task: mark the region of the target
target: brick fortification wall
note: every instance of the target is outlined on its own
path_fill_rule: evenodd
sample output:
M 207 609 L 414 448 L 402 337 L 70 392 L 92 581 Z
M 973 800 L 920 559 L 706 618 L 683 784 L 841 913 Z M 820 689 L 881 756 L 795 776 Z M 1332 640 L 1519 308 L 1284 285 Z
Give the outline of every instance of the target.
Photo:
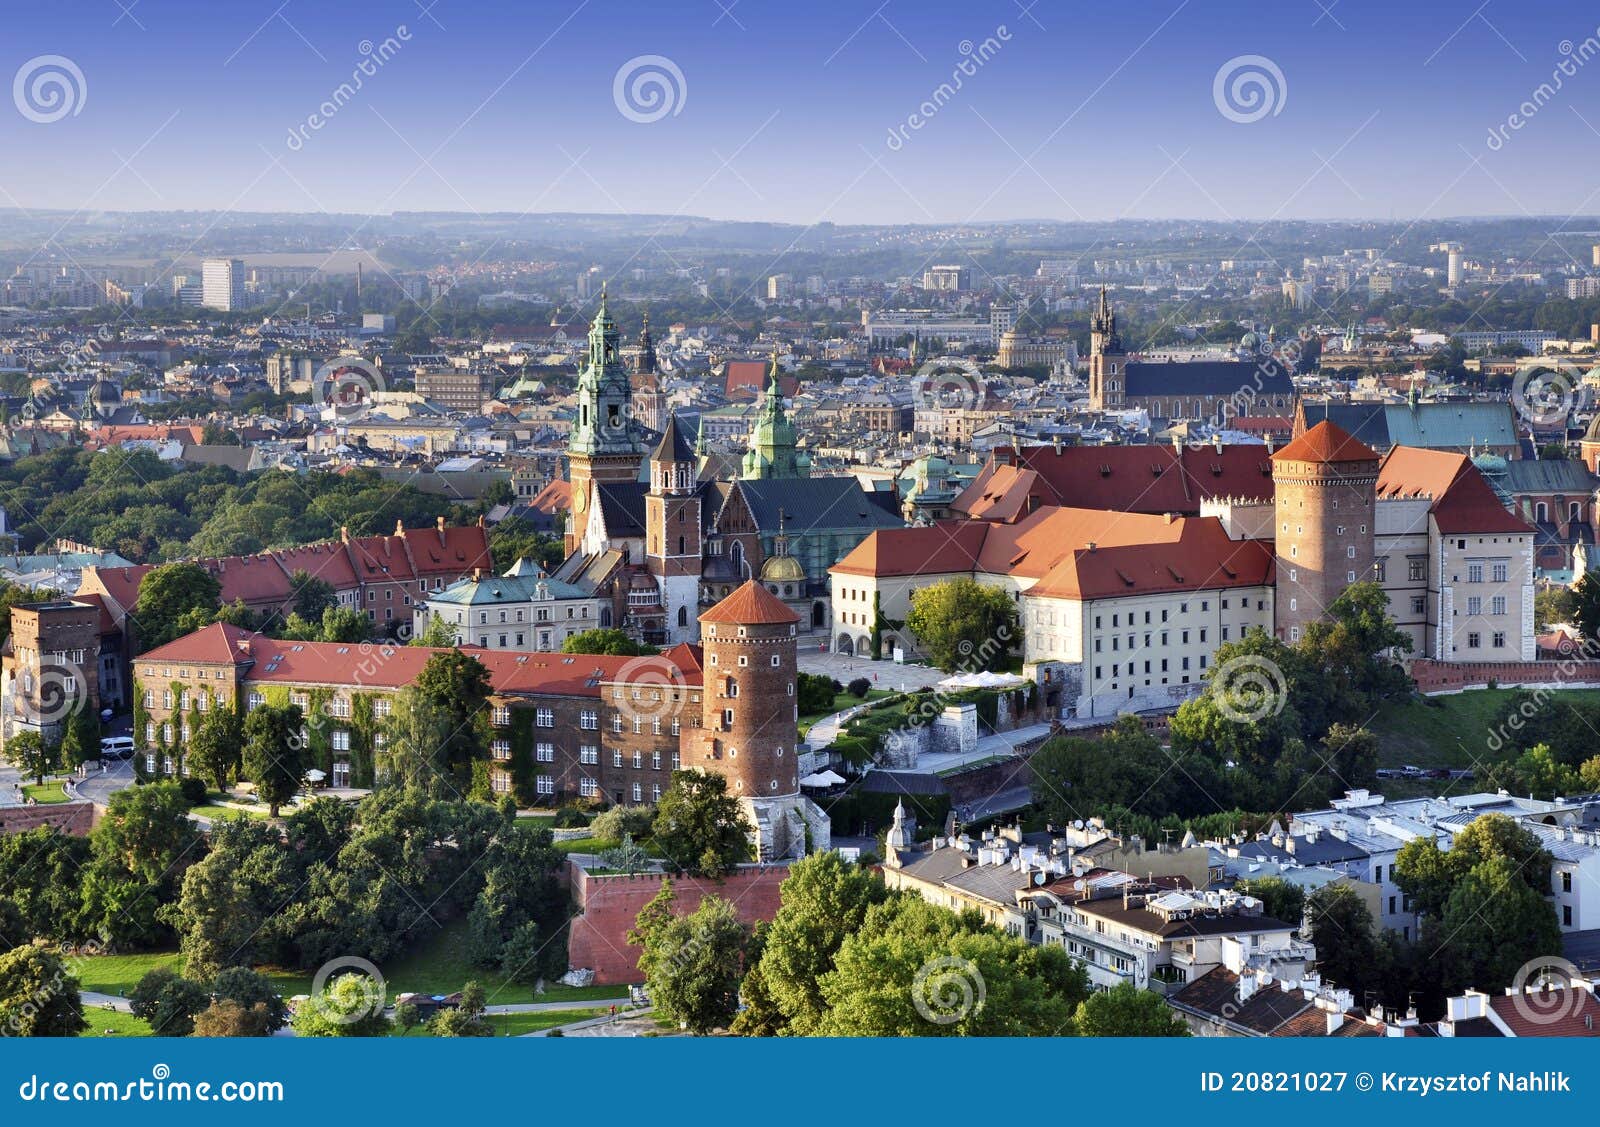
M 94 805 L 88 802 L 0 807 L 0 834 L 24 833 L 40 826 L 53 826 L 62 832 L 78 836 L 86 835 L 92 827 L 94 820 Z
M 593 876 L 569 861 L 569 880 L 580 913 L 571 921 L 569 940 L 569 967 L 594 970 L 596 984 L 624 984 L 643 980 L 636 964 L 642 950 L 627 943 L 627 935 L 639 911 L 660 891 L 664 876 L 659 874 Z M 676 912 L 683 915 L 695 910 L 705 896 L 716 895 L 731 902 L 745 924 L 774 918 L 780 903 L 779 887 L 788 874 L 786 865 L 744 866 L 719 882 L 684 876 L 672 876 Z
M 1580 661 L 1564 660 L 1512 663 L 1484 663 L 1442 662 L 1429 659 L 1416 659 L 1411 664 L 1410 671 L 1420 692 L 1426 695 L 1457 692 L 1467 689 L 1486 687 L 1491 680 L 1501 687 L 1527 685 L 1600 686 L 1600 661 Z

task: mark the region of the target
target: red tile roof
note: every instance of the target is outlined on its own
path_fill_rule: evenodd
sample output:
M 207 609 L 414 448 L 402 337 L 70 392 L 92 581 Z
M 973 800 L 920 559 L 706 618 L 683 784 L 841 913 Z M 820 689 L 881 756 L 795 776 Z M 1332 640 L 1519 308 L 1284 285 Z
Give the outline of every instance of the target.
M 1274 461 L 1291 461 L 1325 463 L 1346 463 L 1379 460 L 1379 455 L 1371 447 L 1357 439 L 1333 422 L 1324 420 L 1284 447 L 1272 456 Z
M 1442 533 L 1528 534 L 1534 531 L 1528 524 L 1508 510 L 1468 456 L 1458 453 L 1396 445 L 1380 464 L 1377 497 L 1390 499 L 1429 498 L 1433 501 L 1429 510 Z
M 1530 990 L 1525 997 L 1520 998 L 1510 995 L 1491 996 L 1488 1003 L 1498 1018 L 1518 1037 L 1600 1037 L 1600 1003 L 1591 991 L 1583 990 L 1571 994 L 1571 986 L 1547 991 Z
M 223 664 L 248 667 L 242 675 L 247 682 L 337 686 L 370 689 L 398 689 L 414 682 L 429 658 L 445 649 L 387 644 L 356 644 L 286 641 L 216 623 L 135 658 L 136 665 Z M 641 658 L 493 650 L 465 646 L 462 650 L 487 668 L 492 690 L 497 694 L 599 696 L 602 683 L 639 678 Z M 669 676 L 688 686 L 702 683 L 699 647 L 679 645 L 649 661 L 664 663 Z
M 800 617 L 755 580 L 747 580 L 742 586 L 699 616 L 702 623 L 754 625 L 797 623 Z
M 1196 518 L 1046 506 L 1010 525 L 972 520 L 874 532 L 830 570 L 835 573 L 879 577 L 959 574 L 977 572 L 1035 581 L 1027 594 L 1080 599 L 1160 592 L 1251 586 L 1272 582 L 1274 557 L 1267 542 L 1230 539 L 1217 518 Z
M 1142 513 L 1198 515 L 1203 500 L 1222 497 L 1267 500 L 1272 496 L 1271 463 L 1267 448 L 1258 444 L 1181 447 L 1150 445 L 1099 447 L 1066 447 L 1040 446 L 997 449 L 975 479 L 957 499 L 952 507 L 977 519 L 1015 521 L 1042 504 Z

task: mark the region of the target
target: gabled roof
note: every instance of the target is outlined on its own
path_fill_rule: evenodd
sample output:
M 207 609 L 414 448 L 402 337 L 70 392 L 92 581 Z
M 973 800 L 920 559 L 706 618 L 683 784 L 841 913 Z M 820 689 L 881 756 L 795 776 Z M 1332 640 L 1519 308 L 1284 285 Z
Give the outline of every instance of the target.
M 777 531 L 780 512 L 791 535 L 801 536 L 810 532 L 835 529 L 850 530 L 901 527 L 905 522 L 895 508 L 895 499 L 892 494 L 870 494 L 863 490 L 855 477 L 815 477 L 787 479 L 741 479 L 732 484 L 744 497 L 757 527 L 764 532 Z
M 1226 396 L 1247 392 L 1251 395 L 1283 396 L 1292 398 L 1296 392 L 1288 369 L 1275 360 L 1262 360 L 1259 364 L 1237 361 L 1130 361 L 1125 364 L 1125 394 L 1130 397 L 1167 397 Z
M 1379 453 L 1335 423 L 1326 420 L 1317 424 L 1271 456 L 1274 462 L 1291 461 L 1327 464 L 1354 463 L 1379 460 Z
M 650 457 L 651 462 L 694 462 L 696 457 L 693 447 L 674 413 L 670 416 L 659 441 Z
M 1525 534 L 1533 531 L 1531 526 L 1505 508 L 1492 488 L 1466 455 L 1396 445 L 1380 464 L 1377 491 L 1378 498 L 1399 499 L 1417 497 L 1431 498 L 1430 512 L 1442 533 L 1505 534 Z
M 134 660 L 140 662 L 187 662 L 213 664 L 248 664 L 252 659 L 248 647 L 252 647 L 254 640 L 264 636 L 226 623 L 215 623 L 149 651 Z
M 773 625 L 799 622 L 799 616 L 756 581 L 748 579 L 742 586 L 699 616 L 700 623 L 747 625 Z

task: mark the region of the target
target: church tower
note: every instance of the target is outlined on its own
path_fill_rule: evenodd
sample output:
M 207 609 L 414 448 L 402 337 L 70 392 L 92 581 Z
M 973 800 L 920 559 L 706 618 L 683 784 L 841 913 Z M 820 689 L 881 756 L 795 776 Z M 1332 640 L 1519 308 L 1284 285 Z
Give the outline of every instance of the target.
M 702 560 L 702 504 L 695 471 L 696 457 L 675 415 L 671 415 L 650 461 L 650 487 L 645 499 L 646 567 L 659 588 L 668 645 L 697 640 L 699 631 L 697 618 Z
M 722 774 L 751 822 L 757 859 L 764 862 L 805 855 L 808 849 L 827 850 L 831 833 L 827 814 L 800 793 L 797 718 L 797 615 L 757 582 L 749 581 L 700 616 L 704 666 L 702 727 L 682 729 L 681 750 L 684 767 Z
M 798 450 L 796 427 L 787 419 L 783 406 L 779 365 L 774 352 L 760 415 L 751 433 L 748 450 L 743 460 L 741 477 L 745 479 L 786 479 L 810 477 L 810 456 Z
M 1117 325 L 1117 318 L 1109 303 L 1106 290 L 1102 286 L 1098 308 L 1091 321 L 1090 368 L 1089 383 L 1090 405 L 1093 410 L 1121 409 L 1125 403 L 1126 355 Z
M 658 359 L 650 329 L 649 315 L 647 311 L 643 318 L 643 325 L 639 339 L 639 350 L 632 381 L 634 400 L 637 418 L 644 427 L 657 431 L 664 430 L 667 411 L 661 384 Z
M 570 555 L 582 541 L 591 513 L 591 487 L 593 482 L 629 482 L 637 480 L 645 451 L 639 425 L 633 414 L 630 379 L 621 361 L 619 332 L 608 311 L 603 289 L 599 309 L 588 335 L 588 354 L 578 382 L 578 414 L 569 437 L 568 454 L 572 499 L 572 515 L 566 539 L 566 549 Z
M 1306 625 L 1322 618 L 1330 604 L 1352 583 L 1374 578 L 1375 498 L 1380 456 L 1371 448 L 1331 422 L 1324 420 L 1271 456 L 1274 489 L 1275 611 L 1276 634 L 1285 642 L 1299 641 Z

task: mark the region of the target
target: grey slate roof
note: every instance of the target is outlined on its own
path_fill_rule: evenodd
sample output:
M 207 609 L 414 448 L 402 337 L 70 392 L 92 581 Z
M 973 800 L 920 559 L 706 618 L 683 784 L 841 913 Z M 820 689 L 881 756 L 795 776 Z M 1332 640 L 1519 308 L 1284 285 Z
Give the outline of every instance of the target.
M 894 507 L 896 498 L 887 494 L 870 494 L 861 489 L 854 477 L 822 477 L 818 478 L 740 480 L 735 485 L 744 495 L 759 529 L 776 530 L 779 526 L 779 511 L 783 513 L 786 526 L 793 535 L 810 530 L 899 528 L 905 523 Z
M 1227 396 L 1248 389 L 1255 395 L 1282 396 L 1292 397 L 1296 392 L 1287 369 L 1277 362 L 1256 364 L 1237 361 L 1207 361 L 1174 362 L 1129 361 L 1125 367 L 1126 396 Z

